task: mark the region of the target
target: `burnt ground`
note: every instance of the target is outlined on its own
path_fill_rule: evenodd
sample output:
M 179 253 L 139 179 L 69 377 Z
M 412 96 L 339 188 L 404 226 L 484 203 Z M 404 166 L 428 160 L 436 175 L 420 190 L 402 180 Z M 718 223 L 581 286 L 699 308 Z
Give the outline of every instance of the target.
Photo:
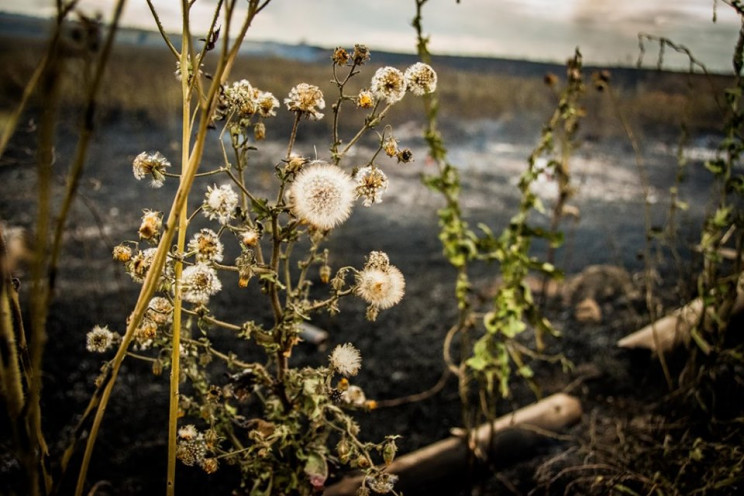
M 648 322 L 646 307 L 641 295 L 643 261 L 639 258 L 645 238 L 640 184 L 631 148 L 626 142 L 586 142 L 574 161 L 579 219 L 564 222 L 567 241 L 558 253 L 557 263 L 567 272 L 567 284 L 548 300 L 547 313 L 563 336 L 549 342 L 549 351 L 562 353 L 575 364 L 572 372 L 563 373 L 557 365 L 533 364 L 544 394 L 567 390 L 581 399 L 584 411 L 581 423 L 567 431 L 568 438 L 548 440 L 525 462 L 490 473 L 480 494 L 524 494 L 539 487 L 539 494 L 564 494 L 566 478 L 554 477 L 562 468 L 587 461 L 583 448 L 616 442 L 612 436 L 668 393 L 658 363 L 648 353 L 620 351 L 613 343 Z M 142 208 L 165 210 L 175 189 L 173 182 L 156 191 L 133 179 L 130 162 L 140 151 L 158 149 L 170 157 L 177 156 L 178 130 L 154 127 L 153 123 L 129 118 L 101 127 L 93 145 L 78 200 L 70 217 L 56 295 L 49 317 L 49 340 L 45 357 L 43 401 L 45 431 L 53 450 L 59 450 L 88 399 L 103 359 L 85 351 L 85 335 L 95 323 L 121 330 L 139 289 L 110 258 L 111 248 L 122 240 L 135 238 Z M 333 233 L 327 244 L 333 266 L 360 265 L 370 250 L 384 250 L 406 276 L 407 292 L 403 302 L 370 323 L 364 319 L 364 306 L 356 300 L 343 301 L 339 316 L 319 315 L 313 323 L 329 332 L 329 347 L 351 341 L 363 352 L 363 369 L 355 380 L 369 397 L 384 400 L 421 392 L 436 383 L 443 371 L 442 339 L 454 319 L 454 271 L 441 255 L 436 214 L 441 199 L 420 184 L 420 174 L 431 172 L 417 125 L 411 124 L 397 135 L 402 145 L 413 147 L 417 161 L 407 166 L 385 165 L 392 184 L 384 202 L 369 209 L 359 206 L 345 224 Z M 159 494 L 164 486 L 167 414 L 167 374 L 154 377 L 148 363 L 126 360 L 100 433 L 89 477 L 90 483 L 101 482 L 97 494 Z M 536 135 L 524 134 L 516 124 L 486 121 L 459 125 L 449 156 L 463 170 L 463 204 L 473 226 L 485 221 L 498 233 L 516 208 L 517 190 L 514 184 Z M 401 434 L 401 454 L 445 437 L 463 422 L 455 379 L 450 379 L 443 391 L 424 401 L 358 414 L 364 438 L 377 441 L 387 434 Z M 655 261 L 659 302 L 668 310 L 688 300 L 696 256 L 687 248 L 696 241 L 702 217 L 710 201 L 710 183 L 700 161 L 710 155 L 712 138 L 702 137 L 692 143 L 686 181 L 681 186 L 682 196 L 692 207 L 680 216 L 679 244 L 682 263 Z M 33 229 L 35 181 L 32 132 L 26 128 L 19 130 L 0 166 L 0 218 L 9 225 Z M 645 141 L 644 158 L 650 180 L 654 226 L 665 222 L 669 189 L 675 179 L 674 139 Z M 180 465 L 178 494 L 229 494 L 237 477 L 227 469 L 210 476 Z M 215 314 L 228 321 L 242 321 L 262 312 L 259 295 L 251 291 L 225 288 L 215 299 Z M 256 155 L 256 184 L 270 186 L 274 165 L 283 155 L 282 144 L 266 143 Z M 63 165 L 70 161 L 75 140 L 71 125 L 59 127 L 57 190 L 63 189 Z M 303 342 L 292 357 L 293 365 L 324 363 L 328 352 Z M 514 383 L 513 397 L 499 406 L 502 413 L 534 401 L 534 394 L 523 383 Z M 592 296 L 602 313 L 599 321 L 580 321 L 575 314 L 575 303 Z M 495 283 L 499 267 L 483 265 L 471 274 L 486 294 Z M 0 479 L 11 481 L 17 470 L 3 440 Z M 576 279 L 586 268 L 598 265 L 619 267 L 619 279 L 599 270 L 593 278 Z M 214 339 L 217 348 L 251 353 L 227 334 Z M 297 151 L 311 156 L 326 145 L 300 141 Z M 205 158 L 204 164 L 217 164 L 220 156 L 215 145 Z M 541 194 L 549 201 L 552 185 L 546 177 Z M 546 460 L 554 460 L 551 469 L 534 472 Z M 204 191 L 212 179 L 196 183 L 195 191 Z

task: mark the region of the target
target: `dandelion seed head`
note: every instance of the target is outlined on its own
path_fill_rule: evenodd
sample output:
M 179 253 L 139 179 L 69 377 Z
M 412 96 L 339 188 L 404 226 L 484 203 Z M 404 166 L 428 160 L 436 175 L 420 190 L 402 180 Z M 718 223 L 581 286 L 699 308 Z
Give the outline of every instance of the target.
M 405 72 L 405 78 L 408 90 L 415 95 L 420 96 L 426 94 L 432 93 L 436 90 L 437 82 L 437 74 L 429 65 L 421 62 L 418 62 L 409 67 Z
M 224 248 L 216 233 L 212 229 L 204 228 L 194 235 L 187 245 L 188 252 L 195 252 L 195 257 L 198 262 L 221 262 L 223 259 L 223 254 Z
M 235 210 L 238 204 L 238 196 L 229 184 L 218 187 L 215 185 L 208 187 L 202 207 L 205 216 L 211 220 L 217 219 L 222 225 L 228 224 L 235 215 Z
M 370 59 L 370 53 L 366 45 L 360 44 L 355 44 L 353 53 L 351 57 L 355 65 L 362 65 Z
M 361 356 L 359 350 L 350 343 L 344 343 L 346 344 L 336 346 L 329 358 L 330 363 L 333 369 L 346 377 L 356 375 L 361 367 Z
M 355 294 L 375 308 L 384 310 L 397 304 L 402 298 L 405 292 L 405 281 L 401 271 L 394 266 L 390 265 L 385 269 L 373 267 L 367 267 L 358 273 L 356 279 Z
M 378 168 L 373 166 L 367 166 L 358 170 L 355 176 L 356 184 L 355 192 L 357 198 L 363 198 L 363 206 L 368 207 L 375 203 L 382 203 L 382 196 L 386 191 L 388 187 L 388 179 L 384 172 Z
M 160 152 L 142 152 L 133 160 L 133 172 L 134 176 L 137 180 L 141 180 L 147 177 L 152 177 L 151 186 L 155 188 L 160 188 L 164 184 L 166 169 L 172 165 Z
M 353 202 L 355 198 L 355 184 L 351 177 L 339 167 L 320 161 L 316 161 L 305 167 L 298 173 L 290 188 L 291 208 L 295 216 L 306 221 L 318 229 L 328 230 L 345 221 L 350 215 Z
M 289 95 L 284 100 L 288 110 L 304 113 L 314 120 L 320 120 L 324 115 L 317 110 L 325 109 L 325 103 L 322 91 L 316 86 L 305 83 L 301 83 L 291 89 Z
M 96 325 L 86 336 L 86 349 L 91 352 L 103 353 L 109 349 L 113 345 L 115 338 L 115 334 L 109 330 L 107 326 L 102 326 Z
M 379 68 L 372 78 L 370 90 L 377 98 L 386 100 L 390 104 L 396 103 L 404 97 L 406 89 L 406 80 L 403 73 L 399 70 L 390 66 Z
M 374 268 L 379 269 L 384 271 L 389 267 L 390 263 L 388 255 L 384 252 L 380 251 L 372 251 L 368 256 L 365 268 Z
M 357 386 L 351 385 L 346 390 L 341 393 L 341 401 L 349 405 L 357 407 L 364 407 L 366 400 L 366 396 L 364 392 L 361 388 Z
M 203 263 L 198 263 L 185 269 L 182 274 L 182 300 L 197 304 L 205 304 L 209 302 L 209 297 L 214 295 L 222 289 L 222 285 L 215 270 L 211 267 Z

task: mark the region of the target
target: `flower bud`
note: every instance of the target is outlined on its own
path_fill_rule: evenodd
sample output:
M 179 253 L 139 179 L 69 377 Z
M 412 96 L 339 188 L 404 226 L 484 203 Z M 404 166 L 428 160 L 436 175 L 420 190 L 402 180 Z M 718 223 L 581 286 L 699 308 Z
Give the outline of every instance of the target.
M 327 284 L 330 280 L 331 272 L 331 268 L 329 265 L 325 264 L 320 267 L 319 273 L 320 279 L 322 283 Z

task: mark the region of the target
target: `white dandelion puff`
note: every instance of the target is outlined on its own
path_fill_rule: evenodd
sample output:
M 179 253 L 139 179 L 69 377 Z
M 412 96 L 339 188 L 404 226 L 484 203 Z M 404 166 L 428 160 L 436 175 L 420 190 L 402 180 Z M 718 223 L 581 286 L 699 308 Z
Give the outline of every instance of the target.
M 405 78 L 408 90 L 415 95 L 420 96 L 426 94 L 432 93 L 436 90 L 437 82 L 437 74 L 429 65 L 421 62 L 418 62 L 409 67 L 405 73 Z
M 222 289 L 222 285 L 214 269 L 203 263 L 197 263 L 196 265 L 190 266 L 183 270 L 182 277 L 182 300 L 197 304 L 205 304 L 209 301 L 209 297 L 214 295 Z
M 361 367 L 361 355 L 358 349 L 354 347 L 350 342 L 345 344 L 336 346 L 329 358 L 330 363 L 333 369 L 346 377 L 356 375 Z
M 229 184 L 218 187 L 215 185 L 208 187 L 202 207 L 204 215 L 211 220 L 217 219 L 223 225 L 228 224 L 235 215 L 235 210 L 238 204 L 238 196 Z
M 399 70 L 393 67 L 388 66 L 378 69 L 372 78 L 371 83 L 370 90 L 377 98 L 386 100 L 390 104 L 396 103 L 404 97 L 406 89 L 406 80 L 403 73 Z
M 165 179 L 166 169 L 172 165 L 160 152 L 142 152 L 133 160 L 133 172 L 134 176 L 137 180 L 141 180 L 147 177 L 151 177 L 151 186 L 155 188 L 160 188 L 164 183 Z
M 324 109 L 325 103 L 322 91 L 316 86 L 305 83 L 301 83 L 291 89 L 289 95 L 284 100 L 288 110 L 304 113 L 314 120 L 320 120 L 324 115 L 318 111 Z
M 358 273 L 356 277 L 356 285 L 354 290 L 355 294 L 375 308 L 380 309 L 387 309 L 397 304 L 402 298 L 405 292 L 405 280 L 399 269 L 394 266 L 390 265 L 384 269 L 373 267 L 367 267 Z
M 382 196 L 387 190 L 389 182 L 385 173 L 377 167 L 371 166 L 367 166 L 358 170 L 355 176 L 356 184 L 355 192 L 357 198 L 363 198 L 363 206 L 368 207 L 375 203 L 382 203 Z
M 189 252 L 194 252 L 197 262 L 222 262 L 224 247 L 217 235 L 212 229 L 204 228 L 194 235 L 188 244 L 187 248 Z
M 339 167 L 317 160 L 301 170 L 297 175 L 289 190 L 291 201 L 291 210 L 295 216 L 306 221 L 318 229 L 328 230 L 345 221 L 350 215 L 353 202 L 355 198 L 355 184 L 351 177 Z
M 109 330 L 107 326 L 102 326 L 96 325 L 86 336 L 86 349 L 91 352 L 103 353 L 109 349 L 113 344 L 115 340 L 115 334 Z

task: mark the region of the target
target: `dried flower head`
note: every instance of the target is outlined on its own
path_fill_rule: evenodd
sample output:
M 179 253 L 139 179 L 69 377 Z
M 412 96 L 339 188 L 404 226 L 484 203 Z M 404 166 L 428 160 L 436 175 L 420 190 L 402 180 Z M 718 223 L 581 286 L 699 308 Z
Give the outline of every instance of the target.
M 258 95 L 257 100 L 258 112 L 259 116 L 266 118 L 276 116 L 276 110 L 279 106 L 279 102 L 277 98 L 275 98 L 273 94 L 269 92 L 261 91 Z
M 398 152 L 398 143 L 396 139 L 391 135 L 384 140 L 383 145 L 383 149 L 387 156 L 391 157 L 395 156 Z
M 255 229 L 250 228 L 240 234 L 240 238 L 243 245 L 247 247 L 255 246 L 258 242 L 260 238 L 260 233 Z
M 160 152 L 142 152 L 133 160 L 133 172 L 134 176 L 137 180 L 141 180 L 148 176 L 152 177 L 151 186 L 155 188 L 159 188 L 164 184 L 165 178 L 166 168 L 172 165 Z
M 127 271 L 134 281 L 142 283 L 143 282 L 152 263 L 157 250 L 155 247 L 137 252 L 127 265 Z
M 341 393 L 341 401 L 346 404 L 356 407 L 363 407 L 367 401 L 366 396 L 364 392 L 361 388 L 357 386 L 351 385 L 346 390 Z
M 396 475 L 385 472 L 381 472 L 372 477 L 366 479 L 366 483 L 372 491 L 378 494 L 386 494 L 394 490 L 394 486 L 398 479 Z
M 306 221 L 318 229 L 328 230 L 343 222 L 349 217 L 355 194 L 355 185 L 350 176 L 339 167 L 320 161 L 315 161 L 300 171 L 297 175 L 289 190 L 292 211 L 295 216 Z
M 355 44 L 354 49 L 352 56 L 353 63 L 357 65 L 362 65 L 370 59 L 370 54 L 368 49 L 365 45 L 361 44 Z
M 377 98 L 386 100 L 390 104 L 396 103 L 404 97 L 406 89 L 406 81 L 403 73 L 399 70 L 388 65 L 377 70 L 372 79 L 370 89 Z
M 405 148 L 400 150 L 396 153 L 396 156 L 398 163 L 408 163 L 412 161 L 413 159 L 413 153 L 409 148 Z
M 374 268 L 382 270 L 387 270 L 390 264 L 389 258 L 387 254 L 381 251 L 372 251 L 368 256 L 365 265 L 365 269 L 370 268 Z
M 158 325 L 148 317 L 145 317 L 134 331 L 134 338 L 139 349 L 147 349 L 152 345 L 153 341 L 157 334 Z
M 202 434 L 198 432 L 193 425 L 188 425 L 178 430 L 178 440 L 176 452 L 176 457 L 187 466 L 202 465 L 207 453 L 206 445 Z
M 367 166 L 358 170 L 355 176 L 356 184 L 356 198 L 363 198 L 363 206 L 368 207 L 375 203 L 382 203 L 382 196 L 388 188 L 388 179 L 384 172 L 378 168 L 373 166 Z
M 373 107 L 375 102 L 374 96 L 371 91 L 365 89 L 360 91 L 356 99 L 357 107 L 365 109 L 369 109 Z
M 113 259 L 120 262 L 127 262 L 131 260 L 132 256 L 132 247 L 122 244 L 119 245 L 115 246 L 112 252 Z
M 96 325 L 86 336 L 86 349 L 91 352 L 103 353 L 109 349 L 113 344 L 115 340 L 115 334 L 109 330 L 107 326 L 103 326 Z
M 324 115 L 318 111 L 324 109 L 325 103 L 322 91 L 316 86 L 305 83 L 301 83 L 292 88 L 288 96 L 284 101 L 288 110 L 303 113 L 315 120 L 320 120 Z
M 331 57 L 331 58 L 335 65 L 342 66 L 346 65 L 350 61 L 350 57 L 348 53 L 345 49 L 341 47 L 336 47 Z
M 385 309 L 392 307 L 402 299 L 405 291 L 405 279 L 398 268 L 390 264 L 387 255 L 382 252 L 371 252 L 365 268 L 356 275 L 356 284 L 354 290 L 355 294 L 367 302 L 375 315 L 374 310 Z
M 196 263 L 198 264 L 185 268 L 182 275 L 182 300 L 197 304 L 206 304 L 211 296 L 222 290 L 222 285 L 218 278 L 216 271 L 204 263 Z
M 218 187 L 214 185 L 208 188 L 202 207 L 205 216 L 211 220 L 217 219 L 222 225 L 226 225 L 235 215 L 235 210 L 238 204 L 238 196 L 229 184 Z
M 146 209 L 143 212 L 142 221 L 138 231 L 140 239 L 151 241 L 155 241 L 159 238 L 162 227 L 162 214 L 163 213 Z
M 259 122 L 254 125 L 254 138 L 256 141 L 260 141 L 265 139 L 266 135 L 266 127 L 264 123 L 263 122 Z
M 436 90 L 437 82 L 437 74 L 429 65 L 421 62 L 418 62 L 409 67 L 405 73 L 405 78 L 408 90 L 415 95 L 420 96 L 426 94 L 432 93 Z
M 156 296 L 151 299 L 148 305 L 147 313 L 146 316 L 159 326 L 163 326 L 170 323 L 172 319 L 173 306 L 167 298 L 160 296 Z
M 354 347 L 350 342 L 345 344 L 336 346 L 329 358 L 330 363 L 333 369 L 344 376 L 352 376 L 357 374 L 361 367 L 361 356 L 359 350 Z
M 187 248 L 189 252 L 194 252 L 197 262 L 221 262 L 223 259 L 223 245 L 214 231 L 208 228 L 204 228 L 194 235 L 188 244 Z

